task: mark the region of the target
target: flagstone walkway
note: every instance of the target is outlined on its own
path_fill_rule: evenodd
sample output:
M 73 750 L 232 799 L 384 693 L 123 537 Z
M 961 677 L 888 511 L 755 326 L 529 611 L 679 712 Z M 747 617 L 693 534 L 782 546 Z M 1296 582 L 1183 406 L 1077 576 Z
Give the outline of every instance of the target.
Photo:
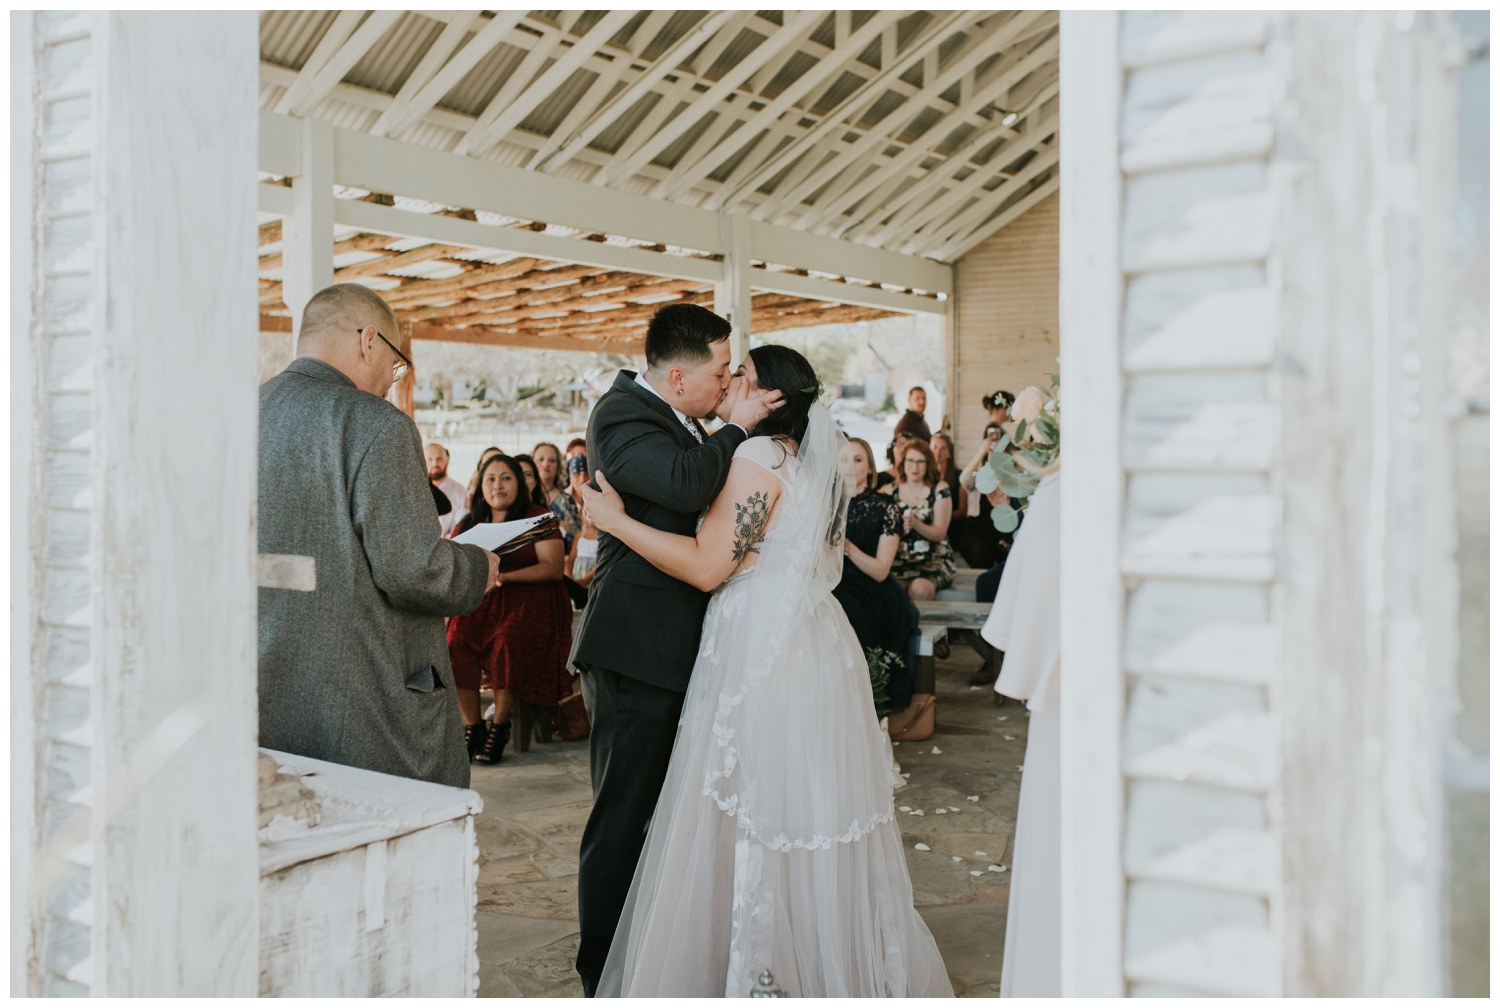
M 1026 734 L 1026 714 L 1014 700 L 996 707 L 990 688 L 970 689 L 966 682 L 979 663 L 969 646 L 955 645 L 951 659 L 938 663 L 938 730 L 929 742 L 901 744 L 894 750 L 910 783 L 896 793 L 896 805 L 912 810 L 900 816 L 917 906 L 936 938 L 957 995 L 992 998 L 998 993 L 1010 875 L 1009 868 Z M 576 884 L 579 843 L 591 804 L 587 741 L 536 745 L 525 755 L 509 753 L 498 768 L 474 768 L 472 785 L 486 803 L 477 823 L 480 864 L 478 903 L 480 997 L 582 997 L 582 987 L 573 968 L 578 939 Z M 1006 872 L 990 871 L 990 865 L 1005 865 Z

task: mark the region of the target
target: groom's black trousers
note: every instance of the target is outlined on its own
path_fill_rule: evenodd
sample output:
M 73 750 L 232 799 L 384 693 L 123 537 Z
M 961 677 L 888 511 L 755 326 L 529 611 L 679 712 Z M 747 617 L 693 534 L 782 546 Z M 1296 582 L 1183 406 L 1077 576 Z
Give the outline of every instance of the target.
M 594 805 L 582 835 L 578 888 L 581 941 L 576 966 L 588 997 L 594 996 L 636 868 L 668 767 L 685 695 L 594 666 L 581 676 L 591 723 L 590 752 Z

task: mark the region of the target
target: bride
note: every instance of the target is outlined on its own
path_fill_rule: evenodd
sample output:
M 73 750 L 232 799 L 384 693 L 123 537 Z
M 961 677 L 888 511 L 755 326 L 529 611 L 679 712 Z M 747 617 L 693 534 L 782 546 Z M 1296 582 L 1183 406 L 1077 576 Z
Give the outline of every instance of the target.
M 915 909 L 893 806 L 889 762 L 874 711 L 866 662 L 856 636 L 831 592 L 841 575 L 846 498 L 839 463 L 840 434 L 824 407 L 817 405 L 818 379 L 808 362 L 792 349 L 768 345 L 753 349 L 738 372 L 740 390 L 775 389 L 785 400 L 736 451 L 726 485 L 704 516 L 696 538 L 667 534 L 631 520 L 601 474 L 601 493 L 585 488 L 589 515 L 599 529 L 618 537 L 665 573 L 713 592 L 669 768 L 597 994 L 634 997 L 745 996 L 765 969 L 791 997 L 953 996 L 935 941 Z

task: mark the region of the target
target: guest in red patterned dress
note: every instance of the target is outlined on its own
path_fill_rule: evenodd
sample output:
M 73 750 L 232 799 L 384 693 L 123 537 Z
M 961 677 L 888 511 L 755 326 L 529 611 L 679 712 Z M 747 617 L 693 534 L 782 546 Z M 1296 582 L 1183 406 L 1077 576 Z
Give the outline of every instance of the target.
M 556 530 L 549 536 L 501 558 L 500 586 L 489 591 L 475 612 L 449 620 L 447 636 L 457 695 L 472 759 L 479 764 L 498 763 L 510 734 L 513 710 L 519 717 L 515 751 L 528 750 L 533 725 L 541 731 L 543 741 L 551 741 L 551 712 L 572 689 L 572 680 L 565 667 L 571 644 L 571 606 L 562 582 L 564 559 L 563 537 Z M 530 502 L 522 469 L 514 459 L 498 454 L 483 465 L 470 512 L 459 526 L 459 533 L 483 522 L 511 521 L 548 513 L 546 508 Z M 479 692 L 482 686 L 495 691 L 494 724 L 481 721 Z

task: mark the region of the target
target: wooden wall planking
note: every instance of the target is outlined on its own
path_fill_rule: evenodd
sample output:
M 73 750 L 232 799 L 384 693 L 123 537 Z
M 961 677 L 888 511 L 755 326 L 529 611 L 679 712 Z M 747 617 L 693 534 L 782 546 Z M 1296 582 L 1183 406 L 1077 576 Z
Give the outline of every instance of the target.
M 249 319 L 254 304 L 256 21 L 252 13 L 23 12 L 11 24 L 29 48 L 15 69 L 13 130 L 29 132 L 39 143 L 18 145 L 17 189 L 30 190 L 29 211 L 12 242 L 25 244 L 29 275 L 17 277 L 12 387 L 29 411 L 16 417 L 13 475 L 25 529 L 13 564 L 29 567 L 24 622 L 15 623 L 17 679 L 28 684 L 12 718 L 26 721 L 33 750 L 14 764 L 37 772 L 12 784 L 30 807 L 13 821 L 12 845 L 33 868 L 12 896 L 22 907 L 26 945 L 13 945 L 12 974 L 32 996 L 249 996 L 256 991 L 257 876 L 255 575 L 256 350 Z
M 1059 374 L 1058 355 L 1059 197 L 1049 197 L 959 260 L 956 265 L 956 309 L 949 416 L 957 438 L 960 467 L 977 448 L 988 416 L 981 404 L 982 397 L 1001 388 L 1016 394 L 1030 384 L 1046 388 L 1047 374 Z

